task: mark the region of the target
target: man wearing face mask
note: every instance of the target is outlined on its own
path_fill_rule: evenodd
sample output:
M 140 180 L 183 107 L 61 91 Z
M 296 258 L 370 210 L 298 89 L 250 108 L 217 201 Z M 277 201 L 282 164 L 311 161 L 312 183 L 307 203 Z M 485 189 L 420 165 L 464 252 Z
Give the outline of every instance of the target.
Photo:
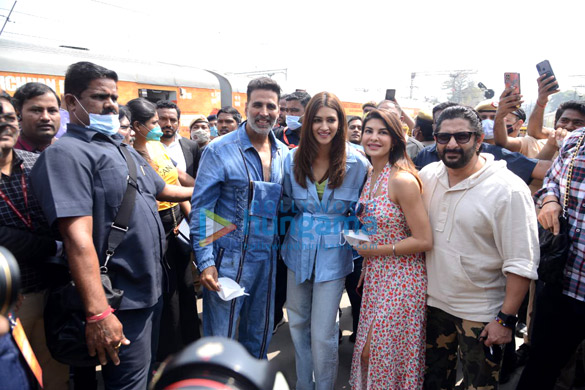
M 180 172 L 185 172 L 191 177 L 186 180 L 188 181 L 180 180 L 186 186 L 193 186 L 195 181 L 191 180 L 196 177 L 201 153 L 197 142 L 192 141 L 181 136 L 178 131 L 180 126 L 180 117 L 181 113 L 179 107 L 173 102 L 166 100 L 161 100 L 156 103 L 157 113 L 159 118 L 158 122 L 163 133 L 161 137 L 160 142 L 165 146 L 167 153 L 175 163 Z
M 90 62 L 78 62 L 68 68 L 65 79 L 65 99 L 70 116 L 67 132 L 60 140 L 41 154 L 31 173 L 31 185 L 49 224 L 57 227 L 62 235 L 71 275 L 84 306 L 87 318 L 86 335 L 88 354 L 99 358 L 106 389 L 146 388 L 151 356 L 151 336 L 153 321 L 160 309 L 162 286 L 162 253 L 165 235 L 157 209 L 156 200 L 183 201 L 190 198 L 190 189 L 166 184 L 142 157 L 133 149 L 121 144 L 123 137 L 117 133 L 120 126 L 118 114 L 117 73 Z M 112 256 L 106 255 L 110 233 L 128 184 L 137 187 L 133 211 L 129 217 L 128 228 Z M 113 287 L 125 291 L 120 307 L 115 312 L 108 304 L 100 278 L 100 265 L 105 265 L 105 259 Z M 137 169 L 137 183 L 128 183 L 129 172 L 122 148 L 126 148 Z
M 497 105 L 495 101 L 491 100 L 486 100 L 479 103 L 475 108 L 475 109 L 479 114 L 482 121 L 482 129 L 485 136 L 484 138 L 484 142 L 490 144 L 494 144 L 494 122 L 496 114 L 497 109 Z
M 513 152 L 518 152 L 530 158 L 539 158 L 539 153 L 548 140 L 545 139 L 537 139 L 529 135 L 522 137 L 517 136 L 522 125 L 526 119 L 526 115 L 523 109 L 518 108 L 522 102 L 521 95 L 512 94 L 513 89 L 511 88 L 504 91 L 500 97 L 500 101 L 498 105 L 494 122 L 494 136 L 495 144 L 505 148 Z
M 287 145 L 290 150 L 298 146 L 300 139 L 300 129 L 302 125 L 301 117 L 304 115 L 306 106 L 312 97 L 306 92 L 301 90 L 297 90 L 286 97 L 286 127 L 281 131 L 275 132 L 275 137 Z
M 190 131 L 191 139 L 198 144 L 198 145 L 202 150 L 211 140 L 211 135 L 208 120 L 202 115 L 196 115 L 192 120 L 190 124 Z
M 211 140 L 218 136 L 218 131 L 217 127 L 218 119 L 217 115 L 212 114 L 207 117 L 207 120 L 209 124 L 210 136 Z

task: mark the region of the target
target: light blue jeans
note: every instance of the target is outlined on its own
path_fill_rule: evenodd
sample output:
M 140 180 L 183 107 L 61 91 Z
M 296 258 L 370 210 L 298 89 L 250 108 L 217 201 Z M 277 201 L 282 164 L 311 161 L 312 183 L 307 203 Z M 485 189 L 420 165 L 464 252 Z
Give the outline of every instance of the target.
M 343 291 L 345 278 L 324 282 L 313 282 L 313 278 L 300 284 L 296 282 L 294 272 L 289 269 L 287 284 L 287 310 L 291 335 L 295 349 L 295 355 L 297 379 L 296 390 L 303 390 L 333 390 L 337 376 L 338 364 L 338 309 Z

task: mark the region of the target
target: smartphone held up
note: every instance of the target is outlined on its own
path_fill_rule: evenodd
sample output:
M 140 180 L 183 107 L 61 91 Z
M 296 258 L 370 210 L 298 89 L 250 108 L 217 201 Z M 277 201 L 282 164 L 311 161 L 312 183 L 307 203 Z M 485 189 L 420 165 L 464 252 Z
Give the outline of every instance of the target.
M 551 84 L 557 81 L 556 77 L 548 60 L 544 60 L 536 65 L 537 70 L 540 76 L 546 75 L 546 78 L 552 76 L 555 78 L 548 84 Z M 557 82 L 556 86 L 553 86 L 547 90 L 551 92 L 555 90 L 559 90 L 559 87 Z
M 518 95 L 521 93 L 520 84 L 520 74 L 515 72 L 507 72 L 504 74 L 505 84 L 505 89 L 508 89 L 513 88 L 513 91 L 509 94 L 514 94 Z

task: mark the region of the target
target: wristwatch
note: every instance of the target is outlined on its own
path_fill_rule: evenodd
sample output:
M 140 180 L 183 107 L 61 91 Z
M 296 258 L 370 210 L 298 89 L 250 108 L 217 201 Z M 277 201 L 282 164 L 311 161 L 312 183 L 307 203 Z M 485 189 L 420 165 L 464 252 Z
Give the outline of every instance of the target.
M 517 316 L 513 315 L 509 315 L 505 314 L 501 311 L 499 311 L 499 312 L 495 318 L 496 321 L 501 325 L 507 328 L 514 329 L 515 326 L 518 320 Z

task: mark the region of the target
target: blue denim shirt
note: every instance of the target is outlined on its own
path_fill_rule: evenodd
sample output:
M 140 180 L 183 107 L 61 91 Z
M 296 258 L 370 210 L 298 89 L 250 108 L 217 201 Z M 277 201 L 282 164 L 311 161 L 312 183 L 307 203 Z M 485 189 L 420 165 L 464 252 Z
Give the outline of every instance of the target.
M 370 164 L 360 152 L 348 145 L 346 149 L 347 156 L 345 177 L 341 186 L 335 190 L 326 186 L 321 201 L 318 197 L 315 184 L 306 178 L 307 189 L 300 186 L 295 180 L 293 171 L 295 148 L 285 162 L 285 175 L 284 188 L 285 208 L 291 207 L 296 213 L 286 236 L 281 252 L 286 266 L 294 272 L 298 284 L 310 279 L 314 273 L 316 282 L 323 282 L 341 278 L 352 272 L 353 264 L 353 255 L 351 246 L 345 242 L 342 232 L 353 227 L 357 220 L 355 216 L 350 214 L 350 210 L 355 207 Z
M 227 265 L 225 259 L 235 261 L 240 258 L 244 239 L 244 223 L 248 213 L 249 180 L 263 181 L 263 171 L 260 156 L 252 144 L 246 132 L 246 122 L 243 122 L 237 130 L 216 139 L 206 146 L 201 158 L 192 200 L 190 223 L 192 242 L 198 269 L 202 271 L 215 263 L 219 247 L 224 250 L 222 265 Z M 272 150 L 272 158 L 270 182 L 282 184 L 284 161 L 289 149 L 270 132 L 269 136 Z M 210 226 L 215 218 L 215 224 L 227 226 L 226 230 L 217 231 L 215 239 L 202 242 L 212 234 Z M 267 246 L 271 245 L 276 232 L 267 232 Z M 276 219 L 277 205 L 274 205 L 272 213 Z M 242 152 L 245 157 L 248 173 L 242 159 Z M 259 245 L 257 242 L 249 242 L 249 246 Z M 213 245 L 207 243 L 212 240 Z

